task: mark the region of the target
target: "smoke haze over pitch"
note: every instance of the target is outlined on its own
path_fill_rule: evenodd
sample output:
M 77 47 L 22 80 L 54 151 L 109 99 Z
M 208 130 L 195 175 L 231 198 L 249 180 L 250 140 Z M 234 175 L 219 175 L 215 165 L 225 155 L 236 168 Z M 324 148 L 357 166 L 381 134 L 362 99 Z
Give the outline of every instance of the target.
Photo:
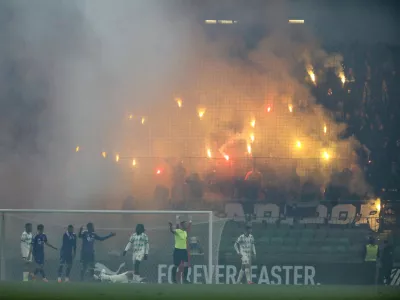
M 332 58 L 319 45 L 312 28 L 306 27 L 295 35 L 287 21 L 293 17 L 284 3 L 270 4 L 255 13 L 239 4 L 233 8 L 225 1 L 210 7 L 177 1 L 95 1 L 2 1 L 0 5 L 0 61 L 2 68 L 0 83 L 1 127 L 0 131 L 1 151 L 0 171 L 1 177 L 0 195 L 3 207 L 29 208 L 57 207 L 66 208 L 106 202 L 112 199 L 120 201 L 132 192 L 130 185 L 131 175 L 116 168 L 114 163 L 105 163 L 100 154 L 104 151 L 113 155 L 120 154 L 120 164 L 125 163 L 124 156 L 131 156 L 130 165 L 135 156 L 148 156 L 144 140 L 146 133 L 139 125 L 126 124 L 129 113 L 145 118 L 146 122 L 160 128 L 157 135 L 169 137 L 166 125 L 178 109 L 173 99 L 181 93 L 185 115 L 175 122 L 185 129 L 188 121 L 197 122 L 199 105 L 205 107 L 204 121 L 211 115 L 222 115 L 238 128 L 246 139 L 251 135 L 251 114 L 240 108 L 240 104 L 226 108 L 210 108 L 215 102 L 215 83 L 198 62 L 203 60 L 216 65 L 228 80 L 218 85 L 221 92 L 232 98 L 249 96 L 248 109 L 255 112 L 273 100 L 273 107 L 290 105 L 290 98 L 302 98 L 308 108 L 303 121 L 310 126 L 303 134 L 306 138 L 315 123 L 324 120 L 331 123 L 332 142 L 349 152 L 358 145 L 354 140 L 339 141 L 335 136 L 344 129 L 344 125 L 335 123 L 327 117 L 326 111 L 315 103 L 308 86 L 303 83 L 307 65 L 325 65 Z M 202 24 L 208 15 L 220 14 L 226 10 L 241 17 L 242 26 L 238 31 L 244 34 L 217 34 L 214 39 Z M 229 126 L 222 130 L 210 121 L 196 125 L 204 135 L 199 138 L 205 145 L 216 136 L 228 142 L 233 133 Z M 268 97 L 250 97 L 240 84 L 247 80 L 259 87 L 261 95 L 263 84 L 268 86 Z M 257 39 L 250 22 L 254 16 L 261 16 L 267 19 L 265 37 Z M 286 139 L 296 145 L 298 121 L 287 121 Z M 361 173 L 351 187 L 357 192 L 364 193 L 369 190 Z M 188 155 L 180 152 L 181 146 L 172 139 L 169 150 L 179 158 Z M 203 151 L 206 157 L 207 147 L 194 143 L 188 151 Z M 268 156 L 267 150 L 252 147 L 253 155 Z M 275 142 L 277 152 L 287 148 L 278 136 Z M 256 127 L 273 126 L 268 120 L 256 121 Z M 201 98 L 196 88 L 201 81 L 206 87 Z M 150 189 L 154 187 L 150 184 L 141 188 Z M 75 150 L 79 144 L 79 160 Z M 319 143 L 317 138 L 310 137 L 314 143 Z

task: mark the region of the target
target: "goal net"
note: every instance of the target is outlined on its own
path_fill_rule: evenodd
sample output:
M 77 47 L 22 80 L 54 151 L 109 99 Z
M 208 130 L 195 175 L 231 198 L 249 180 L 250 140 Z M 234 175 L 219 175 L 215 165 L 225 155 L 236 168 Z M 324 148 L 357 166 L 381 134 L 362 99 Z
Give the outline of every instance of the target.
M 133 270 L 132 252 L 128 252 L 124 258 L 122 254 L 137 224 L 143 224 L 149 239 L 149 252 L 148 259 L 140 264 L 140 276 L 144 278 L 144 282 L 153 283 L 172 283 L 172 277 L 174 238 L 169 229 L 169 221 L 175 225 L 177 214 L 182 222 L 192 220 L 191 228 L 188 232 L 188 244 L 190 268 L 188 278 L 193 283 L 201 284 L 213 282 L 215 277 L 215 267 L 218 263 L 218 255 L 221 236 L 226 219 L 219 219 L 210 212 L 206 211 L 194 211 L 190 212 L 174 211 L 130 211 L 129 213 L 120 211 L 65 211 L 10 210 L 1 212 L 1 279 L 11 281 L 21 281 L 24 266 L 21 256 L 21 236 L 26 223 L 31 223 L 33 228 L 33 235 L 37 232 L 37 225 L 42 224 L 49 243 L 60 249 L 62 242 L 62 237 L 71 223 L 77 235 L 80 227 L 92 222 L 98 235 L 105 236 L 112 232 L 117 235 L 104 241 L 95 241 L 95 259 L 97 269 L 105 269 L 109 272 L 121 272 Z M 60 256 L 60 251 L 45 247 L 45 269 L 48 280 L 57 280 Z M 81 267 L 80 256 L 82 241 L 78 237 L 77 242 L 77 253 L 70 276 L 71 280 L 78 281 Z M 92 280 L 88 274 L 86 274 L 87 280 Z

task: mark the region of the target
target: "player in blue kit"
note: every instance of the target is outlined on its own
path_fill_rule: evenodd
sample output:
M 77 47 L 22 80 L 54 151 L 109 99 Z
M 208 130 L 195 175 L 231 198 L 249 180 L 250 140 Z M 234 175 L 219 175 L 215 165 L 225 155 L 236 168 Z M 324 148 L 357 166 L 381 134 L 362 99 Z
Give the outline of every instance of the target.
M 69 277 L 73 262 L 76 255 L 76 242 L 77 238 L 75 232 L 74 234 L 74 229 L 73 225 L 69 225 L 66 232 L 63 235 L 62 246 L 60 252 L 60 265 L 58 271 L 58 280 L 59 284 L 62 281 L 63 267 L 66 266 L 65 278 L 65 282 L 69 282 Z
M 93 223 L 87 223 L 87 230 L 83 230 L 83 227 L 81 227 L 79 232 L 78 237 L 82 239 L 81 260 L 82 266 L 80 278 L 83 282 L 85 273 L 88 269 L 92 279 L 94 278 L 94 268 L 95 260 L 94 241 L 96 240 L 103 241 L 107 239 L 116 235 L 115 233 L 111 233 L 105 237 L 101 237 L 97 235 L 94 231 L 94 227 Z
M 48 282 L 44 270 L 45 255 L 44 254 L 44 246 L 45 244 L 49 247 L 54 249 L 57 250 L 57 248 L 53 246 L 49 243 L 48 242 L 47 236 L 43 233 L 44 231 L 44 225 L 41 224 L 37 226 L 37 233 L 33 239 L 32 242 L 32 246 L 31 250 L 33 255 L 34 261 L 36 264 L 36 268 L 34 272 L 34 276 L 35 276 L 39 273 L 41 274 L 43 281 Z

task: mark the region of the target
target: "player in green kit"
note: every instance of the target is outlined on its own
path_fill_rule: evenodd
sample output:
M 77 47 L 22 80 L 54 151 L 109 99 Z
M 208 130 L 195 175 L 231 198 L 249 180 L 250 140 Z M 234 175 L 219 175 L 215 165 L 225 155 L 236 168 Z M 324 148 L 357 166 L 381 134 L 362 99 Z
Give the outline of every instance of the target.
M 189 266 L 189 260 L 187 246 L 187 225 L 185 221 L 180 221 L 179 216 L 176 216 L 176 227 L 177 228 L 173 229 L 173 224 L 169 223 L 171 233 L 174 234 L 175 240 L 175 246 L 173 254 L 173 260 L 174 266 L 171 272 L 171 276 L 173 283 L 177 283 L 176 276 L 177 278 L 177 270 L 179 266 L 183 263 L 184 270 L 183 275 L 183 283 L 190 283 L 187 279 Z

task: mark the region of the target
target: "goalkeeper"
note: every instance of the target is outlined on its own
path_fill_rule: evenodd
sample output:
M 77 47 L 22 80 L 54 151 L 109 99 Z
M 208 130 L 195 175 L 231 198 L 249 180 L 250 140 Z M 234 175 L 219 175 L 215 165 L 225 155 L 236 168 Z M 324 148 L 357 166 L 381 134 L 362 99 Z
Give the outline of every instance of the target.
M 134 274 L 139 277 L 139 267 L 142 260 L 147 260 L 149 251 L 149 240 L 147 234 L 145 233 L 145 229 L 143 224 L 137 224 L 135 233 L 131 235 L 130 239 L 123 252 L 123 256 L 125 256 L 127 252 L 132 248 L 133 252 L 132 258 L 134 267 Z
M 187 241 L 187 231 L 191 226 L 191 217 L 189 223 L 189 228 L 185 221 L 180 221 L 179 215 L 176 218 L 176 226 L 173 230 L 173 224 L 169 223 L 171 233 L 174 234 L 175 240 L 175 246 L 173 254 L 173 260 L 174 266 L 171 271 L 171 276 L 173 283 L 177 283 L 176 276 L 177 278 L 177 269 L 182 263 L 184 268 L 183 275 L 183 283 L 190 283 L 187 279 L 189 266 L 189 259 L 187 247 L 188 246 Z

